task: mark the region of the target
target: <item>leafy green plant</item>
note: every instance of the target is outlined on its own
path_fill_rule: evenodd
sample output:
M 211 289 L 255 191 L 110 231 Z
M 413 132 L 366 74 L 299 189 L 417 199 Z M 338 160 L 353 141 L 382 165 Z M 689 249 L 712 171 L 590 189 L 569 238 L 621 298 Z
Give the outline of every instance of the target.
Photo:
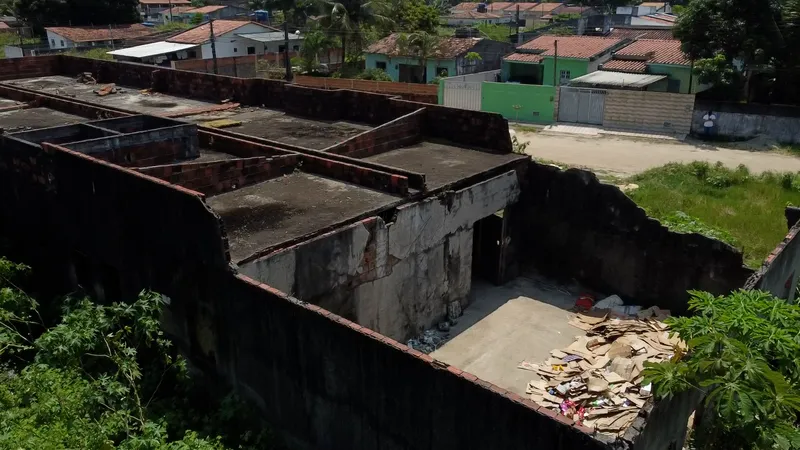
M 765 292 L 739 290 L 727 296 L 716 297 L 708 293 L 690 291 L 689 309 L 696 314 L 690 317 L 673 317 L 666 320 L 672 331 L 689 344 L 686 355 L 677 354 L 671 361 L 658 364 L 645 363 L 644 383 L 653 383 L 655 395 L 661 399 L 690 390 L 698 390 L 705 394 L 705 404 L 694 434 L 694 448 L 701 450 L 789 449 L 800 448 L 800 434 L 796 426 L 800 405 L 800 394 L 797 389 L 800 378 L 800 342 L 797 335 L 800 328 L 800 308 Z
M 191 16 L 190 21 L 189 20 L 190 25 L 198 25 L 202 23 L 203 21 L 203 15 L 199 13 L 196 13 Z
M 0 258 L 0 448 L 68 448 L 182 450 L 260 449 L 273 447 L 275 442 L 268 429 L 251 407 L 232 396 L 220 400 L 189 377 L 185 362 L 176 352 L 159 327 L 164 302 L 159 294 L 145 291 L 132 303 L 96 304 L 86 297 L 76 296 L 63 299 L 59 314 L 49 320 L 42 319 L 38 302 L 22 290 L 29 275 L 29 268 Z
M 527 147 L 529 146 L 530 142 L 521 142 L 515 135 L 511 137 L 512 147 L 512 152 L 518 154 L 526 154 Z
M 738 245 L 736 239 L 727 232 L 710 226 L 704 223 L 699 219 L 689 215 L 681 211 L 677 211 L 665 217 L 661 218 L 661 222 L 671 230 L 682 233 L 696 233 L 722 241 L 734 246 Z
M 368 68 L 359 74 L 354 78 L 359 79 L 377 81 L 392 81 L 391 76 L 388 75 L 384 70 L 376 68 Z

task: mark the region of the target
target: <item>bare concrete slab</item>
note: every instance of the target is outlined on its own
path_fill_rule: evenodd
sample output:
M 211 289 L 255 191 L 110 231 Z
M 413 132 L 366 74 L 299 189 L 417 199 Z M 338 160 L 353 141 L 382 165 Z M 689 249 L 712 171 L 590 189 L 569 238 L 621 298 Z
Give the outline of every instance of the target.
M 228 128 L 229 131 L 312 149 L 323 149 L 343 141 L 372 128 L 366 125 L 356 123 L 340 121 L 334 122 L 311 119 L 288 114 L 279 110 L 264 108 L 246 107 L 233 110 L 208 113 L 193 116 L 189 116 L 183 119 L 198 122 L 202 122 L 219 119 L 227 119 L 242 122 L 240 126 Z
M 47 108 L 30 108 L 3 112 L 0 112 L 0 127 L 6 132 L 12 132 L 44 128 L 67 125 L 84 122 L 88 119 Z
M 292 174 L 242 188 L 238 190 L 218 195 L 207 199 L 208 205 L 222 217 L 228 235 L 231 257 L 235 263 L 262 249 L 302 236 L 396 202 L 403 199 L 391 195 L 335 180 L 296 171 Z
M 578 296 L 578 288 L 566 289 L 535 275 L 531 277 L 520 277 L 502 286 L 496 286 L 480 281 L 474 281 L 471 302 L 458 323 L 450 329 L 451 339 L 433 353 L 432 357 L 461 369 L 498 386 L 524 396 L 527 383 L 539 377 L 532 372 L 516 368 L 522 360 L 538 363 L 548 358 L 551 350 L 569 346 L 582 331 L 568 324 L 574 314 L 568 310 L 573 307 Z
M 514 154 L 494 154 L 476 150 L 439 143 L 425 141 L 415 145 L 394 150 L 366 158 L 364 160 L 426 174 L 426 180 L 429 188 L 436 188 L 485 171 L 511 161 L 527 159 L 527 156 Z
M 144 94 L 140 89 L 118 85 L 122 92 L 101 97 L 93 92 L 104 84 L 96 85 L 79 83 L 73 78 L 62 76 L 50 76 L 21 79 L 3 82 L 5 84 L 35 90 L 46 93 L 69 97 L 103 106 L 109 106 L 145 114 L 168 114 L 192 108 L 208 107 L 214 104 L 207 102 L 157 93 Z

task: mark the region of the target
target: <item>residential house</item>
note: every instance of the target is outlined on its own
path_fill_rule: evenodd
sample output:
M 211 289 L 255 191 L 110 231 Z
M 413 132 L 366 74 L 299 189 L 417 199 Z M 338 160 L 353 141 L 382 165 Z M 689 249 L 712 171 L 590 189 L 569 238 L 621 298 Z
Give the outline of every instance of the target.
M 634 5 L 617 7 L 616 12 L 617 14 L 628 15 L 641 16 L 658 13 L 663 13 L 672 14 L 672 8 L 670 4 L 665 2 L 644 2 L 638 5 Z
M 543 15 L 540 19 L 545 20 L 552 22 L 560 16 L 564 16 L 585 17 L 593 16 L 598 14 L 596 10 L 590 7 L 582 6 L 564 6 L 557 9 L 557 12 Z
M 472 26 L 482 24 L 506 24 L 512 22 L 512 17 L 495 13 L 471 11 L 452 11 L 449 15 L 440 17 L 441 23 L 450 26 Z
M 274 56 L 284 51 L 284 39 L 282 31 L 259 23 L 231 20 L 215 20 L 213 24 L 215 53 L 217 58 L 225 58 L 256 55 Z M 189 59 L 213 59 L 210 24 L 206 23 L 163 41 L 109 52 L 115 59 L 153 64 L 167 64 L 171 61 Z M 290 51 L 296 51 L 300 48 L 302 36 L 295 34 L 290 37 Z
M 157 19 L 156 21 L 162 23 L 168 23 L 172 21 L 179 22 L 188 22 L 189 19 L 185 18 L 184 15 L 187 11 L 190 11 L 197 8 L 190 6 L 182 6 L 178 7 L 174 7 L 162 10 L 156 13 Z
M 193 9 L 186 12 L 186 14 L 190 17 L 200 13 L 204 21 L 212 19 L 218 20 L 221 19 L 231 19 L 237 17 L 246 17 L 250 11 L 246 8 L 229 5 L 210 5 Z
M 543 16 L 553 16 L 560 13 L 558 12 L 568 6 L 563 3 L 554 3 L 539 3 L 532 6 L 534 7 L 527 8 L 525 12 L 521 14 L 521 19 L 524 19 L 526 27 L 531 27 L 549 22 L 549 19 L 543 19 Z
M 610 59 L 612 52 L 626 43 L 624 39 L 590 36 L 561 36 L 545 35 L 536 38 L 520 46 L 512 53 L 503 58 L 501 77 L 502 81 L 541 85 L 560 85 L 568 83 L 572 79 L 597 70 L 599 66 Z
M 47 40 L 51 49 L 62 49 L 80 47 L 105 46 L 110 47 L 128 39 L 140 38 L 148 36 L 158 32 L 152 28 L 139 24 L 133 24 L 129 25 L 115 25 L 92 27 L 46 27 Z
M 159 13 L 172 7 L 191 6 L 191 0 L 139 0 L 139 12 L 144 22 L 152 22 L 160 20 Z
M 450 8 L 451 11 L 471 11 L 476 10 L 479 4 L 478 2 L 462 2 Z
M 691 60 L 681 50 L 681 42 L 676 40 L 640 39 L 614 52 L 611 60 L 604 63 L 600 68 L 603 72 L 616 72 L 634 74 L 659 75 L 658 79 L 651 78 L 651 82 L 642 88 L 643 90 L 682 93 L 696 93 L 708 87 L 700 84 L 698 78 L 692 74 Z
M 634 26 L 650 26 L 655 27 L 670 28 L 674 27 L 677 20 L 677 16 L 663 13 L 657 13 L 641 16 L 631 16 L 630 21 L 625 23 Z
M 406 54 L 398 44 L 399 33 L 395 33 L 369 46 L 365 51 L 366 61 L 366 68 L 377 68 L 386 71 L 394 81 L 407 82 L 428 82 L 436 76 L 450 76 L 461 75 L 500 68 L 502 56 L 513 50 L 513 44 L 479 38 L 442 38 L 431 56 L 427 61 L 424 72 L 419 58 Z M 466 55 L 473 52 L 480 56 L 480 59 L 466 58 Z

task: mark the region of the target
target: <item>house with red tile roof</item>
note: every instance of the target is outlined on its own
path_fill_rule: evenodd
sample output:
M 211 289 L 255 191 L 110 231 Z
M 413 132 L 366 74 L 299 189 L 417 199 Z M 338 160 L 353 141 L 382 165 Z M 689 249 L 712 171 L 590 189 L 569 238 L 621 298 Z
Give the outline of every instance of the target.
M 112 45 L 125 40 L 145 37 L 157 33 L 154 28 L 145 26 L 140 24 L 131 24 L 129 25 L 118 25 L 87 27 L 46 27 L 47 39 L 51 49 L 58 49 L 93 46 L 106 46 L 111 47 Z
M 501 76 L 503 81 L 519 82 L 526 84 L 549 85 L 565 84 L 571 79 L 597 70 L 599 66 L 610 59 L 613 51 L 621 47 L 628 41 L 624 39 L 592 36 L 563 36 L 543 35 L 521 45 L 512 53 L 503 58 Z
M 420 59 L 410 53 L 401 43 L 401 33 L 395 33 L 372 44 L 365 51 L 366 69 L 383 69 L 394 81 L 407 82 L 428 82 L 436 76 L 454 76 L 499 69 L 504 55 L 513 50 L 513 44 L 480 38 L 442 38 L 423 69 Z M 475 53 L 481 57 L 477 59 L 465 57 L 470 53 Z
M 482 24 L 506 24 L 512 22 L 512 18 L 513 17 L 496 13 L 458 10 L 456 11 L 452 11 L 449 15 L 443 16 L 440 19 L 441 23 L 449 26 L 472 26 Z
M 139 0 L 139 11 L 143 21 L 155 21 L 159 20 L 159 13 L 172 7 L 191 6 L 191 0 Z
M 171 20 L 186 23 L 190 22 L 193 17 L 198 14 L 202 17 L 202 21 L 225 19 L 241 18 L 246 20 L 250 11 L 246 8 L 230 5 L 210 5 L 201 7 L 181 7 L 173 8 L 171 14 L 172 18 L 170 20 L 170 9 L 162 10 L 159 14 L 161 22 L 166 23 Z
M 679 40 L 640 39 L 613 52 L 612 59 L 602 64 L 601 70 L 609 72 L 619 72 L 635 74 L 664 75 L 663 81 L 648 86 L 647 90 L 683 93 L 696 93 L 705 88 L 691 73 L 692 67 L 690 58 L 681 51 L 681 44 Z

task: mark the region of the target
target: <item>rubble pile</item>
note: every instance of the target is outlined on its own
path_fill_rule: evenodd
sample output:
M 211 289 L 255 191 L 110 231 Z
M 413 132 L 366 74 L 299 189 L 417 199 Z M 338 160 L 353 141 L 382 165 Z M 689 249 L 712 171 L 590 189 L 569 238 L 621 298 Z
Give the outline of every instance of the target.
M 576 314 L 569 324 L 587 332 L 566 348 L 553 350 L 550 357 L 540 365 L 524 361 L 517 367 L 538 373 L 540 379 L 529 381 L 526 391 L 532 400 L 543 406 L 554 410 L 585 426 L 610 435 L 622 435 L 635 418 L 651 394 L 651 385 L 642 386 L 644 362 L 660 362 L 669 359 L 686 345 L 676 337 L 670 337 L 667 325 L 662 322 L 670 313 L 655 307 L 643 310 L 633 309 L 634 315 L 621 313 L 619 308 L 594 310 Z

